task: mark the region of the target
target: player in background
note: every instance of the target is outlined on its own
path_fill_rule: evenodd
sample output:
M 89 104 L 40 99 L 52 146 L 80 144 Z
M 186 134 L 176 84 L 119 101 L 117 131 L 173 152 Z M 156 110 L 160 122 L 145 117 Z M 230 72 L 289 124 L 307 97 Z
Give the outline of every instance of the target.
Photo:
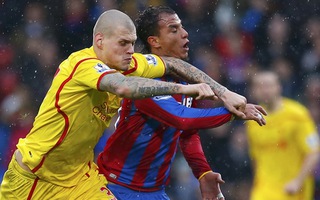
M 314 169 L 319 158 L 319 139 L 317 134 L 316 127 L 306 107 L 295 101 L 282 96 L 282 90 L 280 80 L 276 73 L 269 71 L 263 71 L 258 73 L 252 78 L 251 93 L 252 97 L 266 109 L 268 113 L 266 117 L 268 124 L 262 128 L 249 120 L 246 124 L 250 155 L 253 161 L 254 179 L 251 195 L 251 200 L 313 200 L 314 181 L 312 175 Z
M 97 21 L 93 30 L 93 46 L 71 54 L 66 60 L 61 63 L 53 79 L 52 84 L 43 101 L 34 122 L 34 126 L 26 137 L 19 140 L 17 147 L 1 184 L 0 199 L 116 199 L 105 186 L 107 182 L 104 176 L 99 173 L 93 159 L 93 150 L 104 130 L 109 126 L 110 120 L 119 108 L 121 97 L 132 98 L 142 98 L 164 94 L 185 94 L 199 98 L 214 97 L 213 88 L 217 94 L 241 116 L 245 103 L 245 98 L 229 91 L 223 87 L 199 70 L 183 61 L 172 58 L 162 58 L 151 55 L 134 54 L 134 45 L 137 37 L 134 22 L 125 14 L 116 10 L 109 10 L 102 14 Z M 192 83 L 205 82 L 209 84 L 194 84 L 188 86 L 137 77 L 127 77 L 122 74 L 152 78 L 160 77 L 166 74 L 180 75 Z
M 224 199 L 218 184 L 223 183 L 220 174 L 212 172 L 203 153 L 197 129 L 215 127 L 230 121 L 233 115 L 225 108 L 200 109 L 194 108 L 196 103 L 189 95 L 175 95 L 173 96 L 161 96 L 140 100 L 123 99 L 120 116 L 116 124 L 116 129 L 107 142 L 103 152 L 99 154 L 97 162 L 101 172 L 105 174 L 109 182 L 108 186 L 118 199 L 123 200 L 146 199 L 169 199 L 164 190 L 169 180 L 170 169 L 179 143 L 182 150 L 195 175 L 199 180 L 203 199 Z M 177 14 L 170 7 L 160 6 L 158 7 L 150 7 L 143 12 L 137 20 L 137 34 L 147 48 L 147 52 L 162 56 L 172 56 L 183 59 L 188 57 L 188 34 L 183 27 Z M 262 107 L 248 104 L 245 111 L 246 117 L 242 119 L 253 119 L 260 125 L 265 125 L 264 118 L 259 118 L 256 114 L 261 112 L 266 114 Z M 173 82 L 180 81 L 165 75 L 161 80 Z M 187 84 L 181 81 L 182 84 Z

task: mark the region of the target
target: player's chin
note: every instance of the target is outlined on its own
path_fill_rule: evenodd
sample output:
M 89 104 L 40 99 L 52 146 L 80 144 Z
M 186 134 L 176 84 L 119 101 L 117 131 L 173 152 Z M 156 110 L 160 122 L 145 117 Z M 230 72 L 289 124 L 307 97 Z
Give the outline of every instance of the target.
M 130 62 L 124 62 L 120 65 L 119 69 L 120 67 L 120 70 L 124 71 L 128 70 L 130 66 Z
M 179 59 L 188 60 L 189 57 L 187 56 L 189 56 L 188 53 L 189 52 L 185 52 L 181 53 L 179 57 L 181 58 Z

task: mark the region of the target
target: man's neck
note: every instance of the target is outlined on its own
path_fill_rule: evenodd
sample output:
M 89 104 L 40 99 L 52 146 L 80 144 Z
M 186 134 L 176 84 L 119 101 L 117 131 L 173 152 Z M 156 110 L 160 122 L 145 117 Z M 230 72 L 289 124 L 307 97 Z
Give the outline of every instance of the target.
M 267 111 L 270 113 L 278 111 L 282 106 L 283 104 L 282 98 L 281 96 L 275 99 L 271 102 L 267 103 L 265 106 Z

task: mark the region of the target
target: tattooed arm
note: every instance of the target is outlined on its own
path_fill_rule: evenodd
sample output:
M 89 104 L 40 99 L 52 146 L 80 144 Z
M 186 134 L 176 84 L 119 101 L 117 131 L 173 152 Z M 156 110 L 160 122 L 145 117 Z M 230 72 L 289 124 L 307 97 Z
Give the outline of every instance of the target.
M 194 97 L 197 99 L 213 99 L 215 93 L 211 90 L 210 86 L 204 83 L 199 84 L 195 84 L 185 85 L 160 81 L 146 78 L 136 77 L 127 77 L 119 73 L 112 73 L 104 76 L 100 82 L 99 87 L 100 90 L 107 91 L 117 95 L 118 96 L 126 98 L 138 99 L 161 95 L 183 94 Z
M 182 60 L 176 58 L 168 57 L 162 57 L 166 65 L 166 73 L 179 78 L 186 81 L 190 83 L 206 83 L 210 86 L 213 91 L 223 102 L 225 106 L 228 110 L 234 114 L 239 117 L 245 117 L 244 113 L 245 107 L 247 102 L 245 97 L 231 91 L 214 80 L 202 71 L 190 64 Z

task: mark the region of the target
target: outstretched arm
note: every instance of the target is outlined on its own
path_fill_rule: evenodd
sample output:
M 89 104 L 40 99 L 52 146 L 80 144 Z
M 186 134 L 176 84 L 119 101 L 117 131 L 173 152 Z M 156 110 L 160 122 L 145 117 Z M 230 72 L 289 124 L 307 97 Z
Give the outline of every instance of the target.
M 230 121 L 232 117 L 232 115 L 227 109 L 223 107 L 203 109 L 197 108 L 193 108 L 187 107 L 179 103 L 171 96 L 157 96 L 153 98 L 148 98 L 139 100 L 135 100 L 135 105 L 137 109 L 141 112 L 169 126 L 171 126 L 181 130 L 185 130 L 200 129 L 211 128 L 219 126 Z
M 173 97 L 169 96 L 157 96 L 157 97 L 138 100 L 135 100 L 135 104 L 139 111 L 161 122 L 174 127 L 181 130 L 202 129 L 211 128 L 219 126 L 230 121 L 232 117 L 231 113 L 227 109 L 223 107 L 211 108 L 206 109 L 194 108 L 189 108 L 185 106 L 178 103 Z M 245 116 L 241 118 L 237 118 L 235 119 L 248 120 L 254 120 L 261 126 L 265 125 L 266 121 L 262 116 L 267 114 L 265 110 L 260 106 L 252 104 L 247 104 L 244 112 Z M 151 109 L 154 112 L 150 112 Z
M 214 80 L 202 71 L 190 64 L 182 60 L 176 58 L 168 57 L 162 57 L 162 58 L 166 65 L 166 73 L 179 78 L 186 81 L 190 83 L 207 83 L 211 88 L 215 94 L 224 102 L 224 106 L 231 112 L 237 116 L 243 118 L 245 114 L 243 113 L 247 102 L 245 97 L 231 91 Z
M 106 74 L 99 83 L 99 89 L 103 91 L 107 91 L 117 95 L 121 97 L 134 99 L 138 99 L 150 97 L 159 95 L 184 94 L 189 96 L 196 97 L 196 99 L 213 99 L 214 94 L 208 85 L 203 83 L 201 84 L 195 84 L 185 85 L 174 83 L 165 82 L 146 78 L 136 77 L 127 77 L 119 73 L 112 73 L 110 74 Z

